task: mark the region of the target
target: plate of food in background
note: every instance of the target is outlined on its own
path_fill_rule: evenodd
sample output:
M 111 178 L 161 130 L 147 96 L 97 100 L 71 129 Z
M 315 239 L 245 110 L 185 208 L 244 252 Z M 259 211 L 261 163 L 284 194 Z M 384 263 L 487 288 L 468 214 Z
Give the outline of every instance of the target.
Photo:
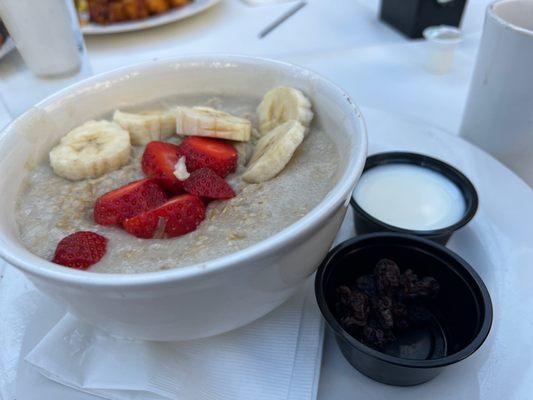
M 201 12 L 219 2 L 219 0 L 74 0 L 78 13 L 82 32 L 88 35 L 118 33 L 145 29 L 166 24 L 180 20 Z

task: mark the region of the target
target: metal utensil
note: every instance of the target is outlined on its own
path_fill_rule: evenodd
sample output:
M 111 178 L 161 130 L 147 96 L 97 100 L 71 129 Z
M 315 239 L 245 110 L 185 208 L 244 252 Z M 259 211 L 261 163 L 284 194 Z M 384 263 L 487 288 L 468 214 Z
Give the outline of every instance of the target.
M 268 25 L 259 33 L 258 37 L 261 39 L 268 35 L 271 32 L 288 19 L 295 14 L 305 6 L 307 5 L 307 1 L 301 1 L 279 17 L 274 21 Z

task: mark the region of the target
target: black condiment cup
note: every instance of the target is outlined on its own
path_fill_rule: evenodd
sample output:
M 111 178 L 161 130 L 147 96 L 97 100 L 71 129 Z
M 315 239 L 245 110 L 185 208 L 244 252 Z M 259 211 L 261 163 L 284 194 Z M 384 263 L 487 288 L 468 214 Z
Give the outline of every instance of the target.
M 490 295 L 482 280 L 467 262 L 445 247 L 428 240 L 410 235 L 395 233 L 374 233 L 350 239 L 340 244 L 331 250 L 319 268 L 315 280 L 315 292 L 319 307 L 343 354 L 352 366 L 374 380 L 391 385 L 407 386 L 420 384 L 434 378 L 445 367 L 467 358 L 481 346 L 489 334 L 493 316 Z M 398 264 L 403 273 L 408 267 L 420 276 L 432 276 L 439 282 L 440 288 L 438 295 L 429 304 L 429 317 L 424 325 L 408 328 L 392 343 L 379 350 L 367 346 L 346 331 L 340 323 L 336 307 L 337 297 L 336 290 L 339 285 L 351 285 L 361 275 L 370 273 L 381 258 L 389 258 Z
M 380 220 L 369 214 L 358 205 L 353 194 L 350 202 L 354 210 L 354 220 L 357 233 L 362 234 L 376 232 L 395 232 L 415 235 L 432 240 L 443 245 L 447 243 L 453 233 L 467 224 L 474 216 L 478 207 L 478 196 L 475 188 L 468 178 L 455 168 L 444 162 L 428 156 L 420 154 L 407 152 L 388 152 L 373 155 L 367 158 L 363 172 L 363 174 L 370 169 L 378 166 L 392 164 L 406 164 L 417 165 L 432 170 L 441 174 L 456 184 L 463 196 L 465 201 L 465 212 L 463 216 L 460 220 L 453 224 L 443 228 L 434 230 L 416 230 L 406 229 L 390 225 Z

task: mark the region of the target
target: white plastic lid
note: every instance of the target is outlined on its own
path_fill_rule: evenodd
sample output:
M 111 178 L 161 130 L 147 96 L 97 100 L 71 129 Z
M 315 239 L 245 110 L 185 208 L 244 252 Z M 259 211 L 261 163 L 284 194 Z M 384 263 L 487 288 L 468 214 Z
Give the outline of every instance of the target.
M 457 27 L 446 25 L 440 25 L 428 27 L 423 31 L 423 35 L 426 40 L 436 43 L 443 44 L 457 44 L 461 42 L 462 38 L 461 30 Z

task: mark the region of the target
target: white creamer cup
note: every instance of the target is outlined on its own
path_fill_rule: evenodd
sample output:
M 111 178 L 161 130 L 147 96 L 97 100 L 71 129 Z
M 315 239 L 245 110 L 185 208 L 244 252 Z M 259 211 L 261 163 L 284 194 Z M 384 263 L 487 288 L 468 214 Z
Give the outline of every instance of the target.
M 483 33 L 460 131 L 461 136 L 490 153 L 512 169 L 528 183 L 533 186 L 533 0 L 500 0 L 491 4 L 487 10 Z
M 462 39 L 460 30 L 456 27 L 444 25 L 434 26 L 426 28 L 423 32 L 423 37 L 427 40 L 428 50 L 425 66 L 428 71 L 435 74 L 445 74 L 452 70 L 454 61 L 454 54 L 457 46 L 461 41 Z
M 81 68 L 83 44 L 72 0 L 1 0 L 0 5 L 0 15 L 25 63 L 34 74 L 41 77 L 49 77 L 73 74 Z

